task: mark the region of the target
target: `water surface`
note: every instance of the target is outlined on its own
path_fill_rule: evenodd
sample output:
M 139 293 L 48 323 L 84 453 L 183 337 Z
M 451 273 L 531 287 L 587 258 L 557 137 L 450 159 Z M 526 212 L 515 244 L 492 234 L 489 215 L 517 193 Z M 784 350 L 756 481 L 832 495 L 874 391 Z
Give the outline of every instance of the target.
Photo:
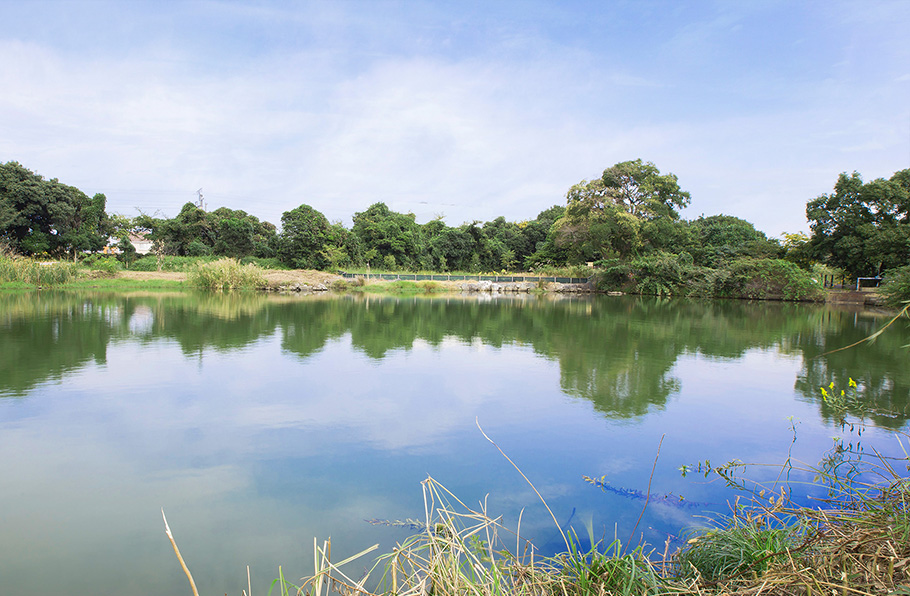
M 489 510 L 513 527 L 523 508 L 521 531 L 549 554 L 560 548 L 559 533 L 530 487 L 479 432 L 478 423 L 535 483 L 563 527 L 628 540 L 650 483 L 653 500 L 635 534 L 656 545 L 700 521 L 692 516 L 727 511 L 730 489 L 679 474 L 678 467 L 702 460 L 780 462 L 791 455 L 814 464 L 843 431 L 821 399 L 818 386 L 860 380 L 875 425 L 906 429 L 910 383 L 907 327 L 896 325 L 871 346 L 830 353 L 870 334 L 885 320 L 880 314 L 812 305 L 728 301 L 698 302 L 621 297 L 509 297 L 387 298 L 295 296 L 32 292 L 0 294 L 0 567 L 4 594 L 185 593 L 187 586 L 162 529 L 161 506 L 203 593 L 239 595 L 250 564 L 256 593 L 265 593 L 280 564 L 291 578 L 308 573 L 314 537 L 332 538 L 336 558 L 378 542 L 388 549 L 409 530 L 365 521 L 423 518 L 421 482 L 430 474 L 472 506 L 486 497 Z M 892 436 L 868 426 L 862 443 L 890 452 L 899 450 Z M 584 476 L 608 479 L 607 491 L 584 482 Z M 773 481 L 777 469 L 755 472 Z M 664 437 L 653 480 L 650 469 Z

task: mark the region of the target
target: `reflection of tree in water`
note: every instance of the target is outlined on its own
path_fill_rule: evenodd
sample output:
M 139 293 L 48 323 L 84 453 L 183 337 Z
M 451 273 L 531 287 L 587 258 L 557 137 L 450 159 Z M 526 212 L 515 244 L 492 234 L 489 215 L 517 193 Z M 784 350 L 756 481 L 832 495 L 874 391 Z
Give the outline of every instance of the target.
M 121 306 L 98 299 L 74 300 L 70 295 L 55 293 L 0 294 L 0 395 L 24 395 L 36 385 L 49 380 L 60 380 L 66 373 L 81 368 L 91 361 L 101 364 L 106 363 L 108 343 L 114 331 L 113 327 L 123 314 Z
M 220 351 L 229 351 L 242 348 L 274 332 L 276 327 L 276 320 L 271 316 L 266 295 L 239 292 L 220 294 L 207 293 L 191 294 L 170 294 L 156 299 L 152 297 L 142 301 L 152 309 L 154 322 L 145 339 L 152 340 L 163 337 L 177 341 L 184 354 L 198 354 L 208 347 Z
M 893 325 L 873 342 L 865 342 L 852 348 L 839 350 L 871 335 L 890 319 L 886 316 L 865 316 L 861 313 L 829 310 L 822 313 L 824 334 L 807 333 L 793 340 L 805 357 L 795 386 L 805 401 L 817 403 L 823 418 L 832 422 L 837 422 L 837 416 L 821 398 L 820 388 L 833 382 L 837 390 L 846 389 L 851 377 L 861 385 L 860 396 L 864 404 L 865 413 L 853 407 L 851 414 L 871 419 L 875 424 L 887 428 L 901 428 L 910 417 L 910 354 L 904 344 L 908 344 L 906 326 Z
M 880 323 L 824 307 L 765 302 L 721 301 L 672 301 L 648 298 L 520 296 L 486 300 L 473 297 L 402 298 L 359 296 L 329 297 L 270 296 L 252 293 L 200 294 L 94 294 L 32 293 L 0 295 L 0 389 L 20 395 L 44 379 L 57 378 L 90 360 L 104 363 L 108 341 L 120 339 L 150 343 L 166 337 L 177 342 L 185 354 L 197 354 L 208 348 L 224 351 L 238 350 L 279 331 L 282 349 L 305 359 L 331 341 L 350 333 L 353 348 L 378 361 L 393 351 L 411 349 L 417 339 L 435 347 L 451 339 L 467 344 L 479 340 L 488 346 L 529 345 L 536 354 L 559 363 L 562 389 L 566 394 L 590 400 L 596 409 L 608 417 L 636 417 L 655 407 L 661 408 L 680 385 L 671 373 L 680 355 L 697 354 L 707 358 L 740 359 L 748 350 L 765 349 L 805 357 L 797 388 L 806 399 L 820 403 L 823 417 L 828 415 L 817 388 L 832 381 L 844 388 L 850 375 L 864 384 L 874 407 L 904 412 L 900 418 L 875 419 L 885 426 L 903 425 L 907 418 L 910 367 L 906 367 L 906 332 L 885 333 L 876 343 L 840 352 L 824 352 L 855 342 L 871 333 Z M 142 313 L 150 319 L 147 325 L 130 325 Z
M 329 340 L 341 337 L 347 330 L 346 314 L 348 309 L 344 304 L 345 300 L 329 299 L 324 299 L 292 301 L 275 305 L 272 311 L 272 318 L 281 329 L 282 349 L 304 358 L 309 357 L 321 350 Z

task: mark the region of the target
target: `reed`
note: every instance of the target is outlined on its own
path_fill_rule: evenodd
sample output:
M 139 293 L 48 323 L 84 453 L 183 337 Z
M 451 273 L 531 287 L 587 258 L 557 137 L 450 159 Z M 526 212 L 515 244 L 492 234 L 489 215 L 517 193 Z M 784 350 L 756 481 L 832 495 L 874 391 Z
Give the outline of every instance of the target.
M 81 269 L 78 264 L 66 262 L 40 262 L 33 259 L 20 257 L 9 254 L 0 254 L 0 282 L 20 283 L 32 286 L 54 286 L 66 283 L 76 279 L 79 275 Z
M 257 289 L 265 288 L 267 284 L 263 271 L 260 267 L 252 264 L 242 265 L 234 259 L 225 258 L 216 261 L 199 263 L 188 272 L 187 279 L 189 285 L 202 289 L 211 290 Z

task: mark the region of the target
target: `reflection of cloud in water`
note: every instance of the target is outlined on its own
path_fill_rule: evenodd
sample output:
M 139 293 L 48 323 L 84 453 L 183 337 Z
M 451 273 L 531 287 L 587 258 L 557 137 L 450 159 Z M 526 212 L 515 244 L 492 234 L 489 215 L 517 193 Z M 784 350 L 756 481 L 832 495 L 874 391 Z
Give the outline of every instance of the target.
M 153 434 L 160 432 L 172 439 L 187 429 L 199 429 L 213 449 L 229 449 L 235 441 L 256 443 L 262 435 L 281 428 L 308 431 L 299 438 L 302 448 L 319 449 L 320 441 L 368 443 L 384 449 L 407 449 L 431 446 L 458 429 L 471 428 L 475 419 L 506 416 L 515 421 L 531 419 L 555 404 L 559 394 L 557 386 L 544 390 L 554 375 L 548 373 L 556 364 L 544 363 L 528 349 L 486 349 L 482 352 L 456 340 L 437 347 L 418 341 L 414 349 L 389 351 L 379 368 L 367 357 L 351 358 L 349 337 L 328 342 L 322 351 L 303 361 L 281 357 L 278 337 L 273 335 L 238 353 L 221 354 L 216 358 L 202 356 L 201 370 L 172 344 L 145 346 L 141 359 L 134 345 L 118 343 L 105 368 L 74 377 L 68 384 L 70 390 L 96 394 L 100 378 L 116 393 L 123 391 L 123 399 L 110 400 L 104 406 L 117 418 L 119 426 L 154 444 Z M 542 391 L 525 391 L 520 411 L 514 408 L 515 375 L 527 381 L 539 376 Z

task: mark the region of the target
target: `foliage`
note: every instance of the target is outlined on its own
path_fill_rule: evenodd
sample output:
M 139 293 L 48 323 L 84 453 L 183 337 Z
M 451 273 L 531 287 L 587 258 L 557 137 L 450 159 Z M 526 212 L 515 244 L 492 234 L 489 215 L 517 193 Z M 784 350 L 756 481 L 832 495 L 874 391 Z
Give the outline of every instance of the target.
M 159 256 L 152 255 L 147 255 L 135 261 L 129 268 L 134 271 L 154 271 L 187 272 L 198 264 L 213 261 L 218 258 L 216 257 Z
M 37 261 L 33 259 L 13 256 L 9 254 L 0 254 L 0 282 L 22 283 L 32 286 L 52 286 L 70 282 L 78 277 L 80 269 L 79 265 L 75 263 L 53 262 L 46 263 Z
M 81 264 L 91 270 L 100 272 L 112 277 L 124 268 L 122 264 L 115 256 L 103 256 L 95 254 L 89 256 L 82 260 Z
M 289 267 L 299 269 L 324 269 L 329 262 L 325 257 L 322 251 L 329 239 L 329 222 L 323 214 L 310 206 L 304 204 L 282 215 L 282 230 L 279 240 L 279 259 Z
M 625 211 L 641 219 L 652 219 L 662 217 L 679 218 L 676 209 L 687 206 L 691 199 L 688 192 L 682 191 L 674 174 L 661 175 L 654 163 L 637 160 L 617 163 L 604 171 L 601 178 L 603 189 L 601 205 L 611 203 L 621 206 Z
M 92 252 L 100 250 L 104 245 L 111 229 L 105 209 L 106 199 L 102 193 L 90 198 L 78 189 L 61 183 L 56 179 L 47 180 L 16 162 L 0 163 L 0 238 L 9 243 L 14 250 L 25 255 L 48 255 L 57 257 L 67 253 L 73 256 L 81 252 Z
M 188 202 L 182 208 L 179 214 L 172 219 L 158 218 L 141 213 L 127 224 L 127 231 L 142 232 L 155 242 L 155 250 L 165 255 L 178 256 L 197 256 L 220 255 L 235 257 L 254 256 L 268 258 L 275 256 L 278 242 L 275 225 L 263 221 L 241 210 L 233 210 L 223 207 L 207 212 L 195 204 Z
M 777 258 L 783 255 L 780 244 L 767 238 L 765 234 L 755 229 L 751 223 L 736 217 L 725 215 L 716 215 L 708 217 L 701 217 L 690 224 L 696 238 L 696 246 L 691 250 L 696 264 L 714 268 L 723 266 L 735 259 L 743 257 L 764 258 Z
M 267 283 L 261 268 L 251 264 L 242 266 L 236 259 L 223 258 L 216 261 L 199 263 L 188 271 L 188 283 L 195 287 L 210 290 L 255 289 L 260 289 L 266 287 Z
M 364 212 L 359 212 L 354 214 L 352 232 L 361 240 L 365 254 L 369 253 L 368 265 L 383 265 L 389 268 L 400 266 L 406 269 L 419 265 L 419 255 L 418 244 L 420 233 L 413 214 L 404 214 L 392 211 L 386 204 L 380 202 L 372 205 Z
M 600 262 L 595 284 L 598 289 L 605 291 L 620 291 L 639 294 L 784 300 L 820 300 L 824 295 L 820 285 L 811 275 L 790 262 L 776 259 L 738 258 L 724 268 L 714 269 L 694 265 L 686 252 L 678 255 L 666 253 L 657 253 L 627 261 L 616 259 Z
M 899 307 L 910 300 L 910 265 L 889 270 L 885 275 L 879 290 L 879 294 L 884 298 L 887 304 L 893 307 Z
M 854 276 L 872 276 L 886 270 L 905 265 L 910 261 L 910 169 L 897 172 L 888 180 L 878 179 L 864 184 L 858 171 L 849 176 L 843 172 L 836 182 L 833 193 L 821 195 L 807 204 L 806 213 L 811 228 L 810 251 L 813 257 L 845 270 Z
M 288 270 L 289 268 L 278 259 L 273 257 L 269 258 L 263 258 L 250 256 L 239 259 L 240 263 L 244 265 L 249 264 L 255 265 L 263 269 L 280 270 Z

